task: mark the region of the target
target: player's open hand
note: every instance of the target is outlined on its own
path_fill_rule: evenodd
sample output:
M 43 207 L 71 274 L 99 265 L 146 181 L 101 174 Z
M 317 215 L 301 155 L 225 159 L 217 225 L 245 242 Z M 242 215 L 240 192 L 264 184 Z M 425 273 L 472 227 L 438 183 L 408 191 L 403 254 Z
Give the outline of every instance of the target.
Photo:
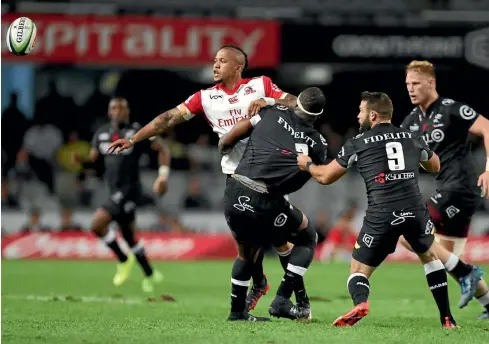
M 483 173 L 479 177 L 477 186 L 481 187 L 482 193 L 482 197 L 489 199 L 489 171 L 487 171 Z
M 160 195 L 166 193 L 168 186 L 168 178 L 160 175 L 161 176 L 158 176 L 153 185 L 153 192 Z
M 109 146 L 107 152 L 110 154 L 119 154 L 119 153 L 132 147 L 132 145 L 130 141 L 126 138 L 122 138 L 115 141 Z
M 263 99 L 257 99 L 259 100 L 255 100 L 250 103 L 248 109 L 248 117 L 250 117 L 250 118 L 257 114 L 261 109 L 267 106 L 267 102 Z
M 306 166 L 308 162 L 312 162 L 312 159 L 308 156 L 303 154 L 299 154 L 297 157 L 297 160 L 299 168 L 303 171 L 307 171 L 307 166 Z
M 72 157 L 71 155 L 72 160 L 71 158 L 73 164 L 79 164 L 83 162 L 80 153 L 76 152 L 73 152 Z

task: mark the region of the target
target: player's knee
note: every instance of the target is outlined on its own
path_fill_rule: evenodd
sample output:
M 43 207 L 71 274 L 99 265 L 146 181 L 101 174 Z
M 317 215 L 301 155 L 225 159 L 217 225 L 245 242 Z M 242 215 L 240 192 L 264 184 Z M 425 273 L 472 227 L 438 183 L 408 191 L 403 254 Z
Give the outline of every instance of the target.
M 108 226 L 110 223 L 112 219 L 110 215 L 105 210 L 101 209 L 98 209 L 92 221 L 91 226 L 91 231 L 95 233 L 96 235 L 101 236 L 105 235 L 106 234 L 108 230 Z
M 438 259 L 435 249 L 435 245 L 432 245 L 426 252 L 417 254 L 423 264 L 425 264 Z
M 350 275 L 353 274 L 362 274 L 369 278 L 375 270 L 375 267 L 367 265 L 353 258 L 351 259 L 350 268 Z
M 318 237 L 316 231 L 313 227 L 309 222 L 306 216 L 303 216 L 303 222 L 301 226 L 301 228 L 304 223 L 305 227 L 299 230 L 299 234 L 297 236 L 296 245 L 300 245 L 307 246 L 313 248 L 316 246 Z
M 286 242 L 285 244 L 278 246 L 275 247 L 276 251 L 279 253 L 283 253 L 288 252 L 292 249 L 294 245 L 290 242 Z

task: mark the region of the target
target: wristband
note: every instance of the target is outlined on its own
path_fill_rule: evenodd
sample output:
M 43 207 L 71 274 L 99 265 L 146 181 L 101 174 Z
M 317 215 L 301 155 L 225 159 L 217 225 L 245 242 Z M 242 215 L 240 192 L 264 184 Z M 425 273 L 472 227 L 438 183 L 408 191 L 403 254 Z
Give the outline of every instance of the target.
M 164 165 L 163 165 L 159 167 L 158 171 L 158 175 L 163 177 L 168 178 L 170 173 L 170 168 L 168 166 Z
M 310 166 L 313 165 L 313 162 L 310 161 L 306 163 L 306 169 L 309 173 L 310 171 Z
M 131 144 L 132 145 L 134 146 L 135 143 L 133 139 L 129 137 L 127 138 L 128 140 Z
M 274 98 L 266 97 L 264 98 L 263 98 L 266 102 L 268 106 L 272 106 L 276 104 L 276 100 Z

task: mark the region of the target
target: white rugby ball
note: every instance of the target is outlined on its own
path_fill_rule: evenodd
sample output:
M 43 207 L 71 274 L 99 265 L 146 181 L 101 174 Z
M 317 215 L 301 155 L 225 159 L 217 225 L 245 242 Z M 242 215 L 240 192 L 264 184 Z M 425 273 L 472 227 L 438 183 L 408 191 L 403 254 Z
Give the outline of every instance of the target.
M 20 17 L 15 20 L 10 26 L 7 33 L 7 44 L 9 51 L 16 55 L 22 56 L 30 53 L 34 48 L 36 40 L 37 34 L 37 29 L 35 24 L 32 20 L 27 17 Z

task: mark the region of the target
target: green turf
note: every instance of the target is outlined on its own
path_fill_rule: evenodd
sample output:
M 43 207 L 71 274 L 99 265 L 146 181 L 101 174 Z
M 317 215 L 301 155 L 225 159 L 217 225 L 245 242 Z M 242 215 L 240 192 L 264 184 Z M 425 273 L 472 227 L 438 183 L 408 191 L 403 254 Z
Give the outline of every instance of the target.
M 427 287 L 422 267 L 414 264 L 384 264 L 371 279 L 371 313 L 353 328 L 332 328 L 331 323 L 335 318 L 351 308 L 351 302 L 345 286 L 348 275 L 348 265 L 314 263 L 305 278 L 310 296 L 323 299 L 312 302 L 314 321 L 310 324 L 303 324 L 284 319 L 276 320 L 270 323 L 229 323 L 225 321 L 229 307 L 231 262 L 194 262 L 158 263 L 157 267 L 165 274 L 165 280 L 157 294 L 171 294 L 177 302 L 159 301 L 149 303 L 140 290 L 141 273 L 135 270 L 129 282 L 117 290 L 111 285 L 114 263 L 104 262 L 2 261 L 2 343 L 61 343 L 65 344 L 84 343 L 254 343 L 272 344 L 347 343 L 489 343 L 489 322 L 476 320 L 482 308 L 474 301 L 464 310 L 456 309 L 459 289 L 455 283 L 449 283 L 453 312 L 462 328 L 448 331 L 441 329 L 436 308 Z M 282 274 L 278 261 L 266 260 L 265 269 L 272 284 L 271 292 L 261 300 L 255 314 L 265 316 Z M 48 301 L 28 299 L 29 294 L 33 297 L 50 296 Z M 68 297 L 68 301 L 56 300 L 53 296 Z M 99 299 L 83 299 L 79 297 L 99 297 Z

